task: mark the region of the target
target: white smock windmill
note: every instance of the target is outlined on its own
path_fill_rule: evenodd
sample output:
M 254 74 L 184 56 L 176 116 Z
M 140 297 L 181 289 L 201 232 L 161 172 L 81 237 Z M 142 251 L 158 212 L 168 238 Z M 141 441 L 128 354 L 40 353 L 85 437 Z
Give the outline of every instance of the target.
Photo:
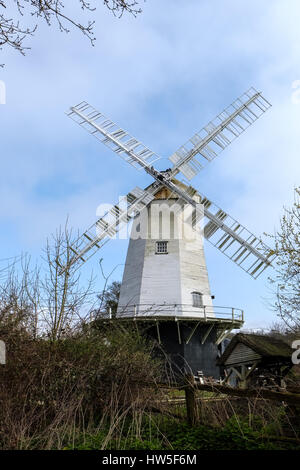
M 66 265 L 61 267 L 61 273 L 75 265 L 80 266 L 130 221 L 133 221 L 120 294 L 117 318 L 152 322 L 158 341 L 170 345 L 166 348 L 182 359 L 182 368 L 187 362 L 193 371 L 201 369 L 207 374 L 217 376 L 215 361 L 219 346 L 229 332 L 243 324 L 243 310 L 213 306 L 203 247 L 203 237 L 211 243 L 255 279 L 273 262 L 274 254 L 261 240 L 223 210 L 189 184 L 191 179 L 271 107 L 270 103 L 252 87 L 225 109 L 169 157 L 173 167 L 159 172 L 153 165 L 160 157 L 85 101 L 69 109 L 68 116 L 133 166 L 143 170 L 153 178 L 154 182 L 145 189 L 137 187 L 132 190 L 89 228 L 77 241 L 72 249 L 73 253 Z

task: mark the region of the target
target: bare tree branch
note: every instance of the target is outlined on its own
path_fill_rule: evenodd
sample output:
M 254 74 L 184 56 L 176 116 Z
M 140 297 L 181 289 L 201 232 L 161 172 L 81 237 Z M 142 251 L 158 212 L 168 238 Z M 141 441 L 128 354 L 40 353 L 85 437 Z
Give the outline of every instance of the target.
M 284 208 L 284 213 L 280 221 L 280 229 L 273 235 L 268 235 L 275 240 L 275 247 L 274 251 L 277 255 L 276 262 L 276 274 L 268 279 L 274 289 L 275 300 L 272 307 L 277 311 L 278 315 L 285 323 L 290 330 L 296 331 L 300 329 L 300 187 L 295 189 L 295 199 L 292 209 Z
M 65 33 L 69 33 L 71 28 L 79 29 L 91 42 L 92 46 L 96 38 L 94 32 L 95 21 L 89 20 L 84 24 L 67 12 L 67 3 L 63 0 L 13 0 L 16 7 L 16 13 L 11 17 L 5 15 L 1 9 L 7 10 L 7 7 L 12 5 L 6 0 L 0 0 L 0 47 L 7 46 L 12 48 L 24 55 L 30 47 L 25 45 L 24 42 L 28 37 L 33 36 L 37 29 L 39 20 L 44 20 L 50 27 L 53 23 L 58 26 L 60 31 Z M 138 6 L 141 0 L 103 0 L 103 5 L 117 17 L 121 18 L 125 12 L 135 16 L 143 11 Z M 87 12 L 94 15 L 97 7 L 101 1 L 97 0 L 77 0 L 77 4 L 83 12 Z M 36 19 L 36 23 L 33 27 L 22 25 L 27 20 L 26 13 Z

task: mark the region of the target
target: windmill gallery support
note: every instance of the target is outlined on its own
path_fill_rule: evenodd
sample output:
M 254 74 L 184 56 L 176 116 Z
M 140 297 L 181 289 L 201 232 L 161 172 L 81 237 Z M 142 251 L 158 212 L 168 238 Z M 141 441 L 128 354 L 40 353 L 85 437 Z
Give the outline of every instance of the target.
M 117 321 L 131 320 L 137 324 L 146 324 L 149 334 L 156 337 L 170 358 L 176 370 L 182 372 L 203 370 L 203 374 L 217 378 L 221 375 L 216 363 L 223 341 L 232 329 L 240 328 L 244 320 L 243 312 L 238 309 L 213 306 L 203 246 L 203 238 L 207 240 L 255 279 L 271 264 L 275 256 L 273 251 L 237 221 L 188 183 L 191 179 L 271 107 L 270 103 L 252 87 L 232 103 L 183 145 L 169 158 L 173 166 L 161 172 L 154 168 L 154 164 L 160 157 L 122 128 L 84 101 L 71 108 L 67 115 L 135 168 L 142 169 L 154 179 L 153 183 L 144 189 L 137 187 L 132 190 L 80 236 L 71 249 L 73 254 L 67 264 L 59 266 L 61 274 L 75 264 L 79 267 L 132 220 L 131 234 L 123 277 L 117 314 Z

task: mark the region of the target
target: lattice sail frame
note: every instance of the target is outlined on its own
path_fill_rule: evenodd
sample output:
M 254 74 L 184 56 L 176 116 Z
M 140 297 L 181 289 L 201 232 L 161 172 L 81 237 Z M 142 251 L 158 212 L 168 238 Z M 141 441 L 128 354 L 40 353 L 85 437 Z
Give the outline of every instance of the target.
M 235 219 L 194 188 L 190 186 L 183 190 L 181 185 L 177 186 L 179 182 L 173 179 L 173 194 L 177 192 L 178 196 L 177 207 L 183 204 L 188 203 L 194 207 L 193 213 L 187 212 L 187 217 L 185 221 L 190 223 L 194 229 L 201 233 L 201 235 L 220 251 L 251 276 L 255 279 L 269 266 L 271 265 L 276 256 L 272 250 L 256 236 Z M 176 191 L 176 185 L 179 190 Z
M 138 187 L 136 187 L 124 197 L 120 199 L 118 204 L 114 205 L 104 216 L 100 218 L 76 240 L 73 246 L 69 247 L 73 254 L 67 266 L 61 266 L 60 274 L 67 270 L 77 262 L 78 267 L 88 260 L 100 248 L 111 239 L 115 237 L 116 233 L 122 229 L 135 215 L 143 210 L 153 200 L 154 196 L 149 192 L 145 191 Z
M 172 169 L 173 174 L 179 171 L 190 181 L 206 164 L 212 160 L 237 138 L 265 112 L 272 106 L 258 91 L 251 87 L 248 91 L 243 94 L 192 137 L 173 154 L 169 158 L 174 165 Z
M 251 88 L 235 101 L 170 157 L 174 165 L 169 174 L 164 174 L 155 170 L 153 164 L 160 157 L 139 141 L 87 103 L 83 102 L 71 108 L 67 115 L 103 143 L 136 168 L 142 168 L 156 179 L 157 183 L 153 187 L 156 191 L 161 184 L 177 194 L 180 201 L 193 205 L 198 210 L 193 196 L 197 193 L 203 203 L 205 222 L 203 235 L 211 243 L 253 277 L 257 278 L 271 263 L 275 256 L 269 248 L 259 239 L 225 212 L 190 186 L 184 190 L 173 183 L 172 178 L 180 172 L 190 180 L 208 162 L 214 158 L 263 114 L 271 105 L 255 88 Z M 142 210 L 152 201 L 154 192 L 144 191 L 138 187 L 126 196 L 127 210 L 121 208 L 122 204 L 114 206 L 107 214 L 90 227 L 77 241 L 73 256 L 67 266 L 61 268 L 61 273 L 76 263 L 82 264 L 88 259 L 111 238 L 115 236 L 121 225 L 128 223 L 134 214 Z M 198 216 L 202 217 L 203 211 L 201 206 Z
M 86 102 L 82 102 L 70 109 L 70 112 L 66 113 L 68 116 L 101 142 L 107 146 L 116 153 L 128 163 L 138 169 L 153 166 L 154 162 L 161 158 L 157 155 L 136 138 L 131 136 L 128 132 L 124 130 L 111 120 L 109 119 Z
M 205 238 L 214 246 L 255 279 L 269 266 L 271 265 L 276 256 L 272 250 L 257 237 L 231 216 L 203 195 L 197 192 L 201 199 L 201 203 L 204 207 L 204 222 L 202 222 L 200 230 L 202 231 Z

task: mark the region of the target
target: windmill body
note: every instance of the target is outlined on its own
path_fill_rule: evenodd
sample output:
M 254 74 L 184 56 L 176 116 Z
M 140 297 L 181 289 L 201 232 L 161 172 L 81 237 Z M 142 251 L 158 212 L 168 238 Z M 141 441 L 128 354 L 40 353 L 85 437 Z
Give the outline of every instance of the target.
M 146 210 L 136 216 L 133 221 L 121 288 L 117 317 L 134 316 L 148 316 L 146 315 L 203 318 L 205 314 L 210 317 L 214 316 L 212 301 L 205 258 L 202 232 L 193 230 L 191 218 L 195 215 L 186 204 L 180 204 L 177 198 L 167 197 L 169 192 L 163 189 L 156 193 L 152 202 L 148 205 Z
M 191 207 L 178 202 L 178 198 L 170 198 L 170 193 L 163 188 L 155 194 L 153 200 L 146 209 L 134 217 L 123 276 L 117 313 L 117 318 L 122 319 L 130 318 L 137 322 L 150 337 L 160 343 L 171 364 L 173 375 L 180 377 L 184 373 L 191 371 L 196 374 L 199 369 L 208 377 L 220 378 L 220 371 L 216 364 L 219 348 L 216 342 L 218 329 L 221 324 L 215 316 L 210 289 L 203 244 L 203 232 L 194 230 L 192 219 L 195 214 Z
M 173 167 L 161 172 L 153 167 L 159 156 L 137 139 L 84 101 L 69 110 L 68 116 L 131 165 L 144 171 L 153 178 L 154 182 L 146 188 L 135 187 L 87 230 L 82 235 L 70 249 L 73 255 L 59 265 L 61 274 L 75 265 L 79 267 L 83 263 L 132 220 L 132 228 L 116 319 L 112 319 L 109 311 L 107 321 L 134 321 L 137 327 L 139 323 L 147 324 L 149 333 L 163 346 L 164 350 L 180 373 L 188 371 L 195 373 L 200 370 L 207 376 L 220 377 L 220 371 L 216 365 L 216 360 L 223 341 L 231 330 L 243 325 L 243 312 L 237 308 L 213 306 L 210 290 L 203 246 L 204 238 L 255 279 L 271 264 L 275 256 L 268 246 L 236 220 L 189 184 L 190 180 L 270 108 L 270 103 L 252 87 L 232 103 L 169 157 Z

